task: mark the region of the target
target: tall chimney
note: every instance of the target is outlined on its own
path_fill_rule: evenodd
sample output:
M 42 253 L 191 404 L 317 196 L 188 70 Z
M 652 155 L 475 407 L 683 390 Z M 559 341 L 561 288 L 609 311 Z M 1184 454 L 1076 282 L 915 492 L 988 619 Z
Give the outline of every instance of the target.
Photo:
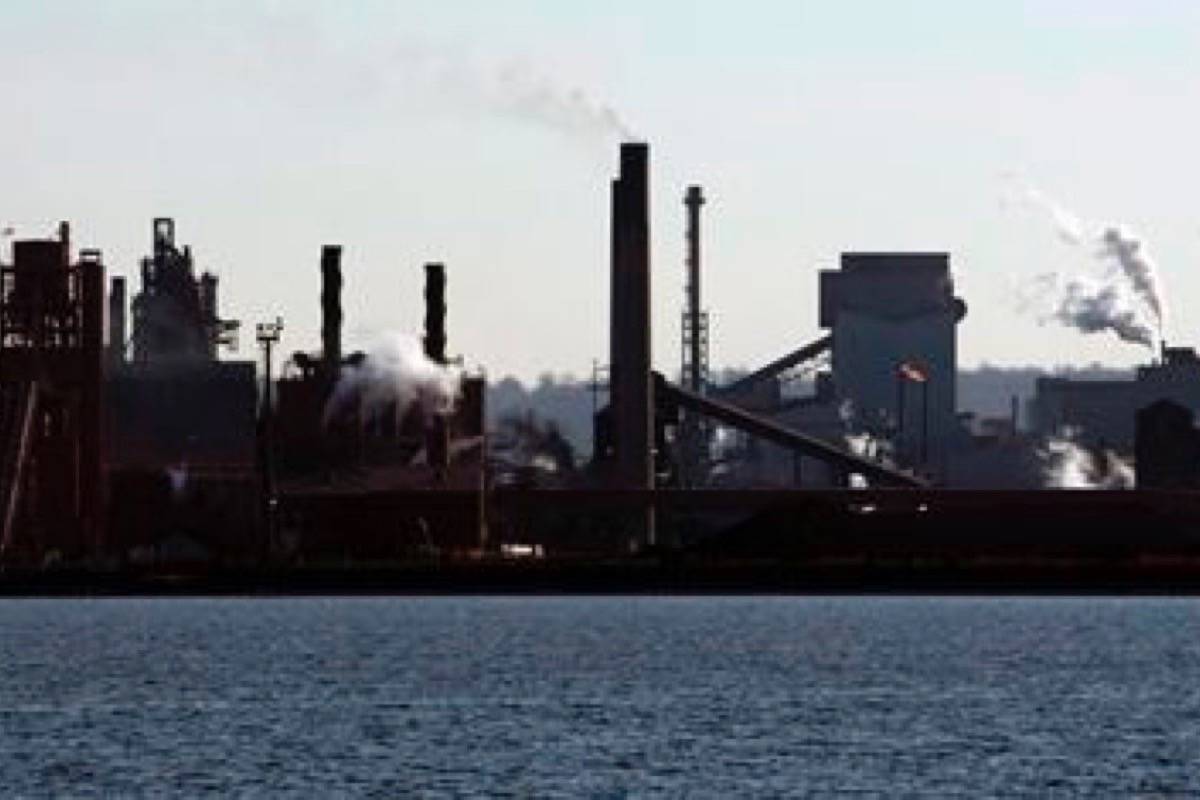
M 444 264 L 438 263 L 427 263 L 425 267 L 426 275 L 424 294 L 425 304 L 425 333 L 423 343 L 426 356 L 431 360 L 440 364 L 446 364 L 446 337 L 445 324 L 446 312 L 445 295 L 446 277 Z
M 342 278 L 340 262 L 342 249 L 340 245 L 325 245 L 322 249 L 321 262 L 322 284 L 321 298 L 322 316 L 322 355 L 326 370 L 330 374 L 336 374 L 341 360 L 341 338 L 342 316 L 341 300 Z
M 103 436 L 104 354 L 103 339 L 104 333 L 105 271 L 100 251 L 88 249 L 80 252 L 78 265 L 80 285 L 81 322 L 80 326 L 81 354 L 79 422 L 79 506 L 85 537 L 95 555 L 99 555 L 105 547 L 104 470 Z M 65 222 L 61 230 L 66 249 L 68 230 Z
M 428 262 L 425 266 L 425 286 L 424 291 L 425 311 L 423 347 L 426 357 L 438 364 L 446 364 L 446 343 L 445 320 L 446 315 L 445 294 L 446 277 L 444 264 Z M 428 462 L 432 468 L 435 483 L 445 483 L 449 464 L 450 422 L 445 416 L 438 414 L 431 419 L 426 429 L 426 452 Z
M 699 393 L 703 392 L 705 355 L 703 345 L 704 336 L 701 306 L 701 269 L 700 212 L 705 201 L 701 187 L 695 185 L 688 187 L 684 201 L 687 211 L 687 288 L 688 342 L 688 373 L 684 378 L 693 392 Z
M 623 143 L 620 150 L 620 175 L 613 185 L 612 274 L 610 357 L 610 402 L 616 481 L 621 488 L 654 489 L 653 440 L 654 435 L 651 350 L 648 158 L 650 149 L 646 143 Z M 653 511 L 648 506 L 642 533 L 647 544 L 655 544 Z
M 113 276 L 110 283 L 109 304 L 109 341 L 108 345 L 110 362 L 115 365 L 123 363 L 125 359 L 125 349 L 127 334 L 126 299 L 126 281 L 124 277 L 118 276 Z

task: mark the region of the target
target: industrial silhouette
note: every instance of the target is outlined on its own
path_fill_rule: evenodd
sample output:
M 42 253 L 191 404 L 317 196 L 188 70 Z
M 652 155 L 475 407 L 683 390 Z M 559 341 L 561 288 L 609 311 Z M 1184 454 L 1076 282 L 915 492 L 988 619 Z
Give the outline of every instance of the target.
M 155 219 L 137 293 L 128 303 L 126 277 L 113 276 L 107 296 L 99 251 L 73 251 L 66 223 L 54 239 L 17 239 L 0 271 L 0 587 L 158 586 L 162 575 L 189 576 L 196 586 L 347 586 L 404 589 L 454 586 L 589 589 L 632 587 L 1090 586 L 1200 583 L 1200 549 L 1187 533 L 1197 510 L 1200 452 L 1193 416 L 1200 407 L 1200 361 L 1190 348 L 1166 348 L 1131 381 L 1042 380 L 1024 417 L 1014 399 L 1009 419 L 974 420 L 957 408 L 957 329 L 968 313 L 951 280 L 951 254 L 935 252 L 845 252 L 838 269 L 819 272 L 819 331 L 735 382 L 718 383 L 708 361 L 714 326 L 702 297 L 702 210 L 710 200 L 698 184 L 682 192 L 686 227 L 678 377 L 652 371 L 650 146 L 627 141 L 611 188 L 610 336 L 607 363 L 596 369 L 593 452 L 581 462 L 553 424 L 522 416 L 488 428 L 485 377 L 465 371 L 453 353 L 447 265 L 423 264 L 425 313 L 420 335 L 393 334 L 365 351 L 344 353 L 342 293 L 354 290 L 353 271 L 344 282 L 341 245 L 324 244 L 318 258 L 320 349 L 290 354 L 279 376 L 270 370 L 283 319 L 255 325 L 264 365 L 221 357 L 236 342 L 241 325 L 220 315 L 217 277 L 197 269 L 191 247 L 177 245 L 173 219 Z M 1091 486 L 1089 493 L 1045 487 Z

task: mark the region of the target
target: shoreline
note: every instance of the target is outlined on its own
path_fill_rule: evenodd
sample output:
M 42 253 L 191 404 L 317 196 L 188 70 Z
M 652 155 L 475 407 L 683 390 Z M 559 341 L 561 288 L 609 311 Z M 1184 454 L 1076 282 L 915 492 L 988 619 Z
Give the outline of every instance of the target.
M 245 568 L 117 571 L 65 569 L 0 573 L 0 598 L 200 597 L 407 596 L 513 596 L 662 595 L 667 596 L 764 595 L 1107 596 L 1200 596 L 1200 565 L 1073 562 L 1038 564 L 912 566 L 901 564 L 853 564 L 836 566 L 780 563 L 679 563 L 649 559 L 620 562 L 489 562 L 440 565 L 422 564 L 369 567 Z

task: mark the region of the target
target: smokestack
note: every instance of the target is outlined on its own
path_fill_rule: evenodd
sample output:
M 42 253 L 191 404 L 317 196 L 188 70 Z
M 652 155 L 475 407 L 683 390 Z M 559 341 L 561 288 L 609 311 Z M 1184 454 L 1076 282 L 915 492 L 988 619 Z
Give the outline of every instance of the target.
M 426 275 L 424 295 L 425 301 L 425 333 L 423 343 L 426 356 L 431 360 L 442 365 L 446 364 L 446 341 L 445 320 L 446 314 L 445 295 L 446 277 L 444 264 L 438 263 L 427 263 L 425 267 Z
M 110 362 L 115 365 L 124 363 L 127 332 L 126 301 L 126 282 L 124 277 L 115 276 L 111 278 L 109 298 L 109 348 Z
M 103 418 L 104 371 L 105 357 L 103 342 L 104 331 L 105 271 L 100 251 L 89 249 L 80 251 L 78 264 L 81 313 L 80 327 L 81 353 L 79 424 L 79 507 L 85 534 L 94 554 L 102 553 L 104 546 L 104 523 Z M 68 245 L 68 228 L 64 222 L 61 231 L 65 251 Z
M 340 245 L 326 245 L 322 247 L 321 262 L 322 287 L 321 294 L 322 322 L 322 357 L 328 374 L 336 375 L 342 358 L 341 345 L 342 312 L 341 303 L 342 277 L 340 264 L 342 249 Z
M 649 236 L 648 145 L 644 143 L 623 143 L 620 150 L 620 176 L 613 184 L 612 279 L 610 355 L 611 413 L 616 478 L 621 488 L 654 489 L 653 447 L 654 428 L 651 365 L 650 269 Z M 644 535 L 645 542 L 652 545 L 655 541 L 653 511 L 647 508 Z
M 693 392 L 702 393 L 705 378 L 704 363 L 701 300 L 701 283 L 700 212 L 705 201 L 701 187 L 693 185 L 688 188 L 684 201 L 687 211 L 687 316 L 688 373 L 685 378 Z
M 426 357 L 437 364 L 446 365 L 446 343 L 445 320 L 446 314 L 445 295 L 446 277 L 444 264 L 439 263 L 427 263 L 424 268 L 426 273 L 424 293 L 425 305 L 425 334 L 422 342 Z M 449 422 L 444 415 L 438 414 L 433 417 L 426 431 L 426 445 L 428 461 L 433 469 L 435 483 L 445 483 L 449 463 Z

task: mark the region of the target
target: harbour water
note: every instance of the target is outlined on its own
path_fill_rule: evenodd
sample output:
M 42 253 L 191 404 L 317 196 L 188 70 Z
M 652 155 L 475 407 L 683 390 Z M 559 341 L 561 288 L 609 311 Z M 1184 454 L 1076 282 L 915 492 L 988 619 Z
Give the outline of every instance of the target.
M 0 773 L 5 796 L 306 796 L 728 797 L 737 796 L 1197 796 L 1200 785 L 1200 600 L 1182 599 L 524 597 L 520 598 L 379 598 L 0 600 Z

